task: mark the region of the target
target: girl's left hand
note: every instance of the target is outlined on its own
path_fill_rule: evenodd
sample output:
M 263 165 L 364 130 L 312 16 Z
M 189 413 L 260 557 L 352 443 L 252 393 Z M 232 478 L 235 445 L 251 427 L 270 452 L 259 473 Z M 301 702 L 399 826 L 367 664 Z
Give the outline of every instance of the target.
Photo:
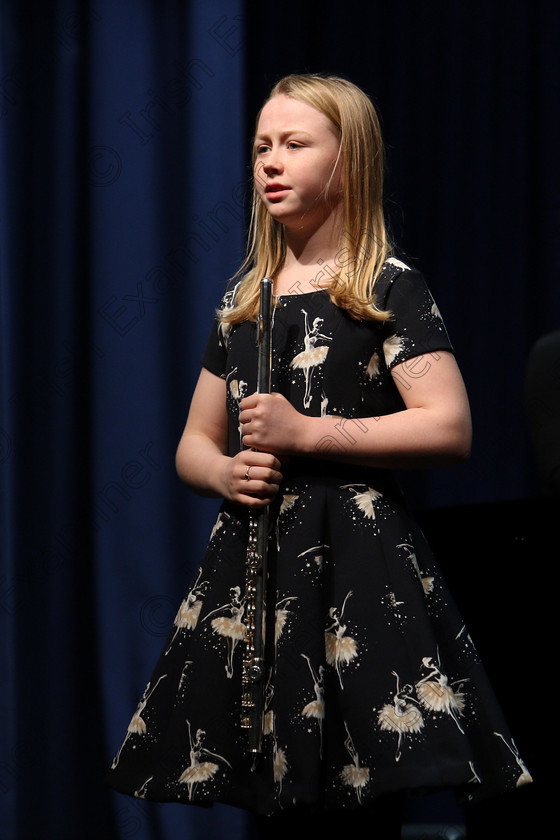
M 299 413 L 284 396 L 278 393 L 264 394 L 255 393 L 241 400 L 239 418 L 243 439 L 243 444 L 248 447 L 280 456 L 288 456 L 296 454 L 305 416 Z

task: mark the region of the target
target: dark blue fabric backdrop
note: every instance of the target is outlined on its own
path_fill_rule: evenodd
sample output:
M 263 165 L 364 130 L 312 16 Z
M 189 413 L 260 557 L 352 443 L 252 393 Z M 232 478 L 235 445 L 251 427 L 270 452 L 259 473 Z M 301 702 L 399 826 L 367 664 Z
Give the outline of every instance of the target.
M 123 736 L 208 533 L 215 506 L 184 490 L 175 474 L 173 461 L 215 304 L 242 256 L 246 154 L 243 145 L 243 33 L 240 2 L 121 2 L 98 0 L 92 2 L 2 3 L 2 314 L 3 362 L 3 513 L 2 627 L 8 673 L 2 693 L 1 837 L 190 837 L 241 833 L 242 814 L 147 806 L 102 790 L 100 780 Z
M 338 4 L 247 4 L 241 1 L 55 0 L 51 3 L 2 0 L 0 4 L 0 232 L 2 392 L 0 427 L 1 514 L 0 627 L 2 646 L 0 710 L 0 836 L 7 839 L 135 838 L 245 837 L 251 823 L 234 809 L 152 805 L 109 793 L 100 785 L 105 768 L 119 744 L 207 538 L 216 505 L 181 487 L 173 463 L 214 307 L 243 253 L 248 145 L 255 109 L 279 74 L 304 70 L 341 73 L 363 86 L 380 106 L 388 147 L 388 198 L 393 228 L 408 257 L 425 272 L 447 321 L 469 389 L 475 423 L 474 457 L 469 465 L 403 479 L 418 508 L 535 498 L 541 491 L 525 429 L 522 400 L 524 364 L 533 341 L 559 325 L 558 55 L 559 7 L 555 2 L 345 4 L 343 15 Z

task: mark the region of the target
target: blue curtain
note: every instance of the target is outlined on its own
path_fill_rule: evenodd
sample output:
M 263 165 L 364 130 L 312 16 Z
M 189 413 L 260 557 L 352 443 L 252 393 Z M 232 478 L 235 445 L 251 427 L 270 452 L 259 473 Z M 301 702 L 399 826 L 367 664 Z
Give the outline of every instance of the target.
M 121 739 L 207 537 L 216 508 L 183 488 L 174 471 L 174 452 L 182 430 L 214 308 L 242 256 L 247 173 L 243 117 L 243 31 L 241 2 L 77 2 L 2 3 L 1 128 L 2 391 L 3 567 L 0 581 L 3 652 L 1 725 L 0 808 L 3 838 L 92 837 L 177 838 L 244 834 L 245 817 L 232 809 L 161 808 L 107 793 L 100 781 Z
M 80 838 L 163 840 L 167 838 L 243 838 L 251 832 L 251 819 L 232 808 L 199 809 L 146 803 L 107 792 L 100 781 L 124 733 L 208 536 L 217 505 L 185 490 L 174 473 L 174 458 L 214 308 L 243 255 L 248 144 L 255 111 L 272 83 L 284 72 L 337 72 L 361 84 L 380 106 L 388 148 L 388 199 L 393 228 L 408 257 L 424 269 L 448 324 L 470 392 L 475 422 L 475 447 L 471 464 L 405 479 L 416 507 L 467 505 L 538 497 L 541 491 L 525 429 L 522 401 L 523 370 L 532 343 L 560 323 L 557 150 L 560 130 L 557 102 L 559 6 L 549 2 L 499 4 L 457 2 L 344 4 L 247 4 L 241 0 L 51 0 L 0 0 L 0 345 L 2 353 L 0 631 L 2 648 L 0 699 L 0 836 L 9 840 Z

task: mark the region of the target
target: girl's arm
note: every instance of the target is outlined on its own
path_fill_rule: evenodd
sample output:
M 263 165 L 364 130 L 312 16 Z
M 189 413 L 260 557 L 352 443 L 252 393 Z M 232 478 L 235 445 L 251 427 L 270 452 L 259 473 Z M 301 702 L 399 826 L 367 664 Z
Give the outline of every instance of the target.
M 245 450 L 232 458 L 227 455 L 228 423 L 226 407 L 226 385 L 224 380 L 203 368 L 200 374 L 193 396 L 186 425 L 176 453 L 176 468 L 181 479 L 200 495 L 220 497 L 255 508 L 266 506 L 275 496 L 282 478 L 280 462 L 273 455 Z M 244 477 L 249 466 L 250 470 L 249 480 Z
M 300 413 L 280 394 L 261 395 L 255 394 L 242 400 L 240 417 L 244 444 L 282 456 L 302 456 L 323 458 L 377 467 L 396 468 L 434 467 L 461 462 L 469 457 L 471 442 L 471 422 L 468 400 L 462 378 L 454 357 L 450 352 L 442 351 L 416 357 L 393 367 L 392 375 L 406 408 L 402 411 L 379 417 L 348 419 L 333 416 L 309 417 Z

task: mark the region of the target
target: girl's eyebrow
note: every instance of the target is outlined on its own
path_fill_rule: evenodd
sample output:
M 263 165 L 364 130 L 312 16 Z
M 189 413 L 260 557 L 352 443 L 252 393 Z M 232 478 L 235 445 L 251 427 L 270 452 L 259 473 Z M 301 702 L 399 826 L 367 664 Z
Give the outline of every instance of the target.
M 289 136 L 296 134 L 312 140 L 312 137 L 309 133 L 302 129 L 292 129 L 281 132 L 279 136 L 280 140 L 284 140 Z M 255 139 L 255 143 L 263 140 L 270 139 L 268 134 L 265 133 L 256 135 Z

